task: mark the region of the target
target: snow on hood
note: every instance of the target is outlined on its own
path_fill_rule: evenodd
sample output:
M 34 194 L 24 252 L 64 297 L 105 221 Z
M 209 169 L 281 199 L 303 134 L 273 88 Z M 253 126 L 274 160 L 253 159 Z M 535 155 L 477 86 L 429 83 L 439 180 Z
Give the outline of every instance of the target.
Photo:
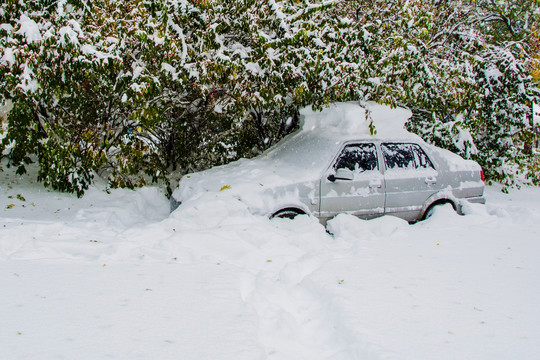
M 192 198 L 200 197 L 205 193 L 219 193 L 224 192 L 255 206 L 260 207 L 260 193 L 266 192 L 273 195 L 276 188 L 295 184 L 308 186 L 313 181 L 319 179 L 330 164 L 343 141 L 355 139 L 372 138 L 370 127 L 371 122 L 377 131 L 376 137 L 409 138 L 419 139 L 418 137 L 404 130 L 404 125 L 411 114 L 407 109 L 392 109 L 386 106 L 370 103 L 363 108 L 357 103 L 344 103 L 332 104 L 321 112 L 314 111 L 309 107 L 301 110 L 301 125 L 299 130 L 284 139 L 261 155 L 252 159 L 244 159 L 196 173 L 185 175 L 180 182 L 180 186 L 173 193 L 174 198 L 183 202 Z M 289 194 L 292 200 L 295 195 Z
M 184 202 L 204 196 L 210 193 L 219 198 L 231 196 L 241 200 L 253 209 L 260 209 L 264 212 L 272 211 L 272 203 L 276 201 L 276 192 L 289 185 L 299 185 L 310 186 L 313 180 L 320 178 L 322 173 L 331 162 L 340 143 L 332 140 L 314 138 L 300 132 L 287 138 L 277 147 L 253 159 L 241 159 L 226 165 L 214 167 L 204 171 L 186 175 L 180 180 L 180 185 L 173 194 L 174 199 Z M 279 201 L 287 203 L 296 203 L 298 197 L 293 188 L 285 194 L 281 192 Z M 269 196 L 260 197 L 264 193 Z

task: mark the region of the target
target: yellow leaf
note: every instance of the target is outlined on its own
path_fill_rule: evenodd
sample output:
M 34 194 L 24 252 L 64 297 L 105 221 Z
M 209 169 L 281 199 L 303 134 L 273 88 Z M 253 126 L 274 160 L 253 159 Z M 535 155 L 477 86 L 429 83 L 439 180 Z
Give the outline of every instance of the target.
M 10 204 L 9 205 L 8 204 L 6 208 L 8 209 L 10 209 L 16 206 L 14 204 Z
M 225 185 L 221 187 L 220 191 L 227 190 L 225 189 L 229 189 L 232 187 L 229 185 Z

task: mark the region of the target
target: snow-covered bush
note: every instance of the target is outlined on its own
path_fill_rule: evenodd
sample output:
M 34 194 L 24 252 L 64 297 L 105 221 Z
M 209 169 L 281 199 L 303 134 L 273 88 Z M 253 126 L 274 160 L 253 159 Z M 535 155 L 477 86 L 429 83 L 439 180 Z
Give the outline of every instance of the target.
M 534 81 L 529 72 L 534 51 L 531 46 L 538 23 L 538 13 L 535 1 L 521 0 L 516 2 L 468 1 L 435 2 L 422 8 L 432 14 L 433 24 L 425 29 L 427 36 L 418 49 L 424 49 L 421 57 L 424 65 L 419 78 L 428 78 L 426 82 L 418 85 L 419 90 L 403 101 L 413 112 L 412 121 L 408 124 L 411 130 L 418 132 L 427 140 L 447 148 L 466 157 L 475 159 L 483 166 L 488 178 L 511 186 L 516 180 L 519 172 L 534 183 L 539 183 L 540 175 L 533 169 L 534 157 L 525 150 L 530 142 L 532 133 L 532 103 L 540 97 L 538 82 Z
M 7 0 L 0 9 L 2 26 L 0 39 L 2 55 L 0 65 L 2 98 L 12 100 L 14 108 L 8 115 L 8 132 L 2 143 L 3 147 L 7 147 L 11 165 L 18 166 L 21 173 L 25 171 L 25 164 L 29 163 L 35 154 L 40 165 L 39 177 L 45 184 L 57 189 L 82 194 L 92 180 L 95 171 L 112 159 L 133 156 L 132 152 L 122 153 L 121 143 L 131 140 L 126 131 L 135 123 L 130 117 L 134 107 L 122 101 L 124 93 L 136 93 L 131 78 L 125 71 L 131 62 L 129 54 L 122 52 L 122 35 L 130 29 L 119 25 L 114 18 L 114 4 L 94 2 L 92 8 L 87 8 L 88 4 L 65 1 L 55 2 L 35 1 L 23 3 Z
M 307 86 L 316 60 L 309 58 L 323 28 L 316 23 L 326 21 L 320 14 L 329 6 L 256 1 L 237 1 L 232 7 L 229 1 L 195 2 L 181 0 L 139 1 L 101 0 L 92 2 L 70 0 L 57 2 L 37 1 L 22 3 L 7 0 L 0 8 L 0 48 L 1 100 L 10 99 L 15 106 L 8 116 L 8 133 L 2 144 L 12 165 L 22 172 L 35 155 L 40 164 L 39 178 L 54 188 L 83 194 L 96 172 L 107 177 L 113 186 L 136 186 L 148 180 L 166 179 L 167 172 L 178 165 L 185 171 L 223 163 L 240 156 L 253 154 L 268 146 L 294 128 L 298 107 L 317 95 Z
M 311 104 L 317 109 L 332 101 L 374 101 L 411 108 L 413 117 L 408 127 L 433 142 L 480 161 L 489 177 L 502 182 L 512 178 L 507 169 L 526 168 L 531 160 L 521 149 L 529 140 L 531 102 L 538 98 L 537 85 L 529 75 L 533 30 L 538 28 L 538 16 L 533 0 L 518 0 L 519 4 L 487 1 L 352 0 L 320 1 L 240 0 L 236 1 L 148 0 L 98 0 L 26 1 L 7 0 L 0 5 L 0 103 L 10 99 L 14 106 L 7 119 L 7 131 L 1 145 L 2 154 L 23 173 L 28 162 L 39 161 L 39 179 L 54 188 L 83 194 L 96 173 L 108 179 L 111 186 L 135 187 L 148 181 L 169 180 L 168 175 L 179 167 L 183 173 L 259 153 L 296 127 L 299 108 Z M 529 171 L 534 180 L 539 176 Z

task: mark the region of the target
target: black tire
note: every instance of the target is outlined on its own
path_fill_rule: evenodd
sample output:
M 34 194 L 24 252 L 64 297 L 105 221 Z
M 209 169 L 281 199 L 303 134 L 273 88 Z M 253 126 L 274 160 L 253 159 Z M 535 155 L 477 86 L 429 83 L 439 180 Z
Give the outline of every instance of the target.
M 426 211 L 423 216 L 422 220 L 425 220 L 430 218 L 433 214 L 434 210 L 436 206 L 443 205 L 441 204 L 437 204 L 435 205 L 431 205 Z
M 271 216 L 271 218 L 275 218 L 292 219 L 299 215 L 305 214 L 305 212 L 299 209 L 293 208 L 287 208 L 278 211 Z
M 454 211 L 458 211 L 456 210 L 456 206 L 450 201 L 445 201 L 441 202 L 438 202 L 431 205 L 429 207 L 425 212 L 422 218 L 422 220 L 425 220 L 431 217 L 432 216 L 434 211 L 437 206 L 441 206 L 449 204 L 453 206 Z

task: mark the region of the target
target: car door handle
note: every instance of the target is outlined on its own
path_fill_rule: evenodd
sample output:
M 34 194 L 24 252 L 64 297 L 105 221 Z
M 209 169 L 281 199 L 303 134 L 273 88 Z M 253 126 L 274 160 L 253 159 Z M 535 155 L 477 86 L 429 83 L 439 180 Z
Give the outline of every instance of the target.
M 372 188 L 381 188 L 382 186 L 382 181 L 380 180 L 371 180 L 369 183 L 369 187 Z
M 429 185 L 435 184 L 437 181 L 436 177 L 432 176 L 430 177 L 426 177 L 425 179 L 425 183 Z

